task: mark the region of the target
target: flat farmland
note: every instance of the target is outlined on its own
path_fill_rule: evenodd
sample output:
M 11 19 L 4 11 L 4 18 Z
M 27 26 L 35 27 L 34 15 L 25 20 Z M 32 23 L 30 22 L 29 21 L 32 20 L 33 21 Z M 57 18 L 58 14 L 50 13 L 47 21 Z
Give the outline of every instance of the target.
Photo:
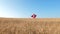
M 34 19 L 30 18 L 0 18 L 0 34 L 60 34 L 60 18 L 38 18 Z

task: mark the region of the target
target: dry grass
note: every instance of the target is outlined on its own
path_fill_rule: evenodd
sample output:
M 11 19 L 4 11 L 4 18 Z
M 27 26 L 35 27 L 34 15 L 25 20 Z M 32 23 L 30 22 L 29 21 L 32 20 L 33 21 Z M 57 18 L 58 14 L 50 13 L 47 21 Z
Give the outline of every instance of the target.
M 60 19 L 58 17 L 57 19 L 51 18 L 40 18 L 42 19 L 38 18 L 37 19 L 25 18 L 0 18 L 0 34 L 60 34 Z

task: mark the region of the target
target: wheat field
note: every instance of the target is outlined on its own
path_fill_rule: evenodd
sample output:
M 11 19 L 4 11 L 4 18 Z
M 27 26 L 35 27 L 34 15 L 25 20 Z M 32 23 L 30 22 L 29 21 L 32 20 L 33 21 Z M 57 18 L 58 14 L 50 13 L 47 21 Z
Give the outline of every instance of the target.
M 0 34 L 60 34 L 60 18 L 38 18 L 34 19 L 30 18 L 0 18 Z

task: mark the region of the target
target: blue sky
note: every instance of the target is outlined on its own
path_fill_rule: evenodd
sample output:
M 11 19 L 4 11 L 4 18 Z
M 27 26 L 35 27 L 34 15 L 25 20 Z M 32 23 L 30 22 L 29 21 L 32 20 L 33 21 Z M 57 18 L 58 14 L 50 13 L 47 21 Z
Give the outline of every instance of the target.
M 0 0 L 0 17 L 8 17 L 12 18 L 10 17 L 17 18 L 30 18 L 30 17 L 34 12 L 37 16 L 37 18 L 60 18 L 60 0 Z M 23 15 L 23 16 L 22 17 L 22 15 Z

